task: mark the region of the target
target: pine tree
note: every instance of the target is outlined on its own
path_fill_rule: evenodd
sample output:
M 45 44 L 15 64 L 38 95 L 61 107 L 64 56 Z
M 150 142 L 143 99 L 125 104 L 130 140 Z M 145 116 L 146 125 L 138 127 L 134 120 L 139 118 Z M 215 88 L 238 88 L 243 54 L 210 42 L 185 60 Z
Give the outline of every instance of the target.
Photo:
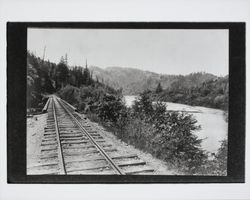
M 141 93 L 139 98 L 138 100 L 134 102 L 133 109 L 136 112 L 134 113 L 140 116 L 140 117 L 144 117 L 144 115 L 148 116 L 152 113 L 153 109 L 152 100 L 150 98 L 150 91 L 146 90 L 148 91 L 145 91 Z
M 89 85 L 90 81 L 90 73 L 88 68 L 86 67 L 88 66 L 86 66 L 83 72 L 83 84 L 85 85 Z
M 155 92 L 158 93 L 162 92 L 163 90 L 161 85 L 160 82 L 158 84 Z
M 57 66 L 56 74 L 57 80 L 57 81 L 61 86 L 61 88 L 65 86 L 67 83 L 69 75 L 69 70 L 67 66 L 63 57 L 62 57 L 60 62 Z

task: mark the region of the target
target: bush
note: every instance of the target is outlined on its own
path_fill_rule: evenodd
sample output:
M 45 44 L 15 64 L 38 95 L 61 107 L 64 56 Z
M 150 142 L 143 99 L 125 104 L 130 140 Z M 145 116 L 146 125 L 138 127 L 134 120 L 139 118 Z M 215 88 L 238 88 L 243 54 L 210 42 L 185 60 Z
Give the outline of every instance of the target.
M 200 127 L 196 125 L 197 121 L 193 117 L 193 116 L 188 114 L 175 112 L 165 112 L 161 104 L 158 108 L 158 104 L 155 110 L 156 112 L 151 120 L 153 125 L 156 129 L 155 136 L 152 141 L 154 151 L 156 156 L 166 161 L 171 162 L 175 164 L 185 172 L 191 173 L 195 173 L 199 168 L 203 164 L 207 157 L 205 153 L 201 148 L 201 144 L 202 140 L 198 139 L 198 137 L 192 133 L 200 128 Z
M 27 95 L 27 108 L 35 108 L 39 107 L 39 105 L 42 101 L 43 96 L 40 94 L 34 91 L 29 92 L 29 95 Z
M 134 103 L 132 107 L 133 111 L 133 113 L 139 117 L 143 118 L 148 117 L 152 114 L 153 110 L 152 100 L 150 98 L 151 92 L 149 91 L 144 91 L 144 92 L 140 94 L 139 99 L 137 99 Z
M 141 149 L 150 153 L 156 157 L 171 163 L 183 171 L 189 174 L 195 174 L 205 163 L 207 156 L 205 152 L 201 148 L 201 140 L 192 132 L 201 128 L 195 124 L 198 122 L 190 115 L 184 113 L 172 112 L 168 112 L 165 105 L 163 103 L 159 102 L 153 105 L 147 92 L 143 92 L 131 110 L 127 109 L 128 114 L 120 118 L 116 121 L 116 125 L 118 124 L 121 126 L 117 126 L 118 136 L 125 141 Z
M 154 149 L 152 145 L 152 138 L 154 137 L 155 129 L 155 128 L 144 120 L 140 118 L 136 117 L 131 117 L 131 116 L 127 118 L 127 122 L 126 126 L 124 126 L 122 130 L 123 130 L 121 137 L 122 139 L 128 143 L 133 145 L 138 148 L 148 152 L 152 154 L 154 154 L 152 150 Z
M 219 175 L 227 175 L 227 164 L 228 148 L 228 142 L 225 138 L 225 140 L 221 141 L 221 146 L 218 151 L 216 155 L 215 156 L 215 162 L 217 162 L 218 167 Z
M 74 105 L 74 106 L 79 104 L 79 88 L 69 85 L 67 85 L 58 92 L 59 96 L 66 101 L 71 104 Z
M 114 95 L 109 94 L 105 94 L 100 103 L 97 109 L 98 113 L 98 115 L 101 119 L 105 121 L 109 121 L 113 123 L 116 123 L 121 116 L 123 111 L 123 115 L 126 108 L 121 98 Z

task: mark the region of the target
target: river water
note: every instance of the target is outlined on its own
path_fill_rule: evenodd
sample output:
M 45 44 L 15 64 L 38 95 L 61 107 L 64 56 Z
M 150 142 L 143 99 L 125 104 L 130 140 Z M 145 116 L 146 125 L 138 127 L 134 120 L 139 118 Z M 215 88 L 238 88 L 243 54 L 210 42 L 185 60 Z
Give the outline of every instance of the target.
M 212 153 L 216 152 L 220 146 L 220 141 L 227 138 L 228 128 L 228 124 L 224 119 L 223 112 L 222 110 L 204 107 L 198 106 L 191 106 L 183 104 L 167 102 L 163 102 L 166 104 L 168 110 L 182 111 L 186 111 L 194 116 L 197 121 L 198 124 L 201 125 L 201 130 L 195 131 L 194 134 L 196 134 L 200 139 L 204 139 L 202 142 L 202 148 Z M 132 106 L 133 102 L 137 97 L 138 96 L 124 96 L 125 102 L 128 107 Z

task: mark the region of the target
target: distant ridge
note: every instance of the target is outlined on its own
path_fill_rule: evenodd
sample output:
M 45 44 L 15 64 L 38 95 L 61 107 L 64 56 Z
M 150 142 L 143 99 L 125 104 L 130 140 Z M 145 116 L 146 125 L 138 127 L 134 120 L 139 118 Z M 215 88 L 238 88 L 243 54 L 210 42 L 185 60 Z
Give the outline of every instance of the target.
M 139 69 L 124 67 L 108 67 L 104 69 L 96 66 L 91 66 L 90 69 L 93 73 L 93 77 L 117 89 L 122 88 L 124 95 L 136 95 L 142 92 L 147 89 L 154 90 L 157 86 L 159 82 L 163 89 L 168 89 L 175 81 L 182 85 L 188 88 L 194 86 L 198 86 L 204 82 L 210 80 L 217 79 L 218 77 L 214 75 L 209 73 L 201 72 L 192 73 L 188 75 L 176 75 L 158 74 L 154 72 L 144 71 Z

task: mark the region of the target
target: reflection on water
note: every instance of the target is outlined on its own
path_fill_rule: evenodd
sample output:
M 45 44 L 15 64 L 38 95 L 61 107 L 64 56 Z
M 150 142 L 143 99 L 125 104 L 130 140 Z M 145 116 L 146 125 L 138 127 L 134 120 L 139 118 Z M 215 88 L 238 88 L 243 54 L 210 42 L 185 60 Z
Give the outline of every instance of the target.
M 165 102 L 166 105 L 168 110 L 181 111 L 186 111 L 194 116 L 198 122 L 197 123 L 201 126 L 201 130 L 194 132 L 200 139 L 205 139 L 202 143 L 202 147 L 206 150 L 212 152 L 216 152 L 217 150 L 220 146 L 220 141 L 227 138 L 228 127 L 228 123 L 224 120 L 223 112 L 222 110 L 209 108 L 198 106 L 192 106 L 176 103 Z M 132 106 L 133 102 L 136 98 L 138 96 L 124 96 L 125 102 L 128 107 Z

